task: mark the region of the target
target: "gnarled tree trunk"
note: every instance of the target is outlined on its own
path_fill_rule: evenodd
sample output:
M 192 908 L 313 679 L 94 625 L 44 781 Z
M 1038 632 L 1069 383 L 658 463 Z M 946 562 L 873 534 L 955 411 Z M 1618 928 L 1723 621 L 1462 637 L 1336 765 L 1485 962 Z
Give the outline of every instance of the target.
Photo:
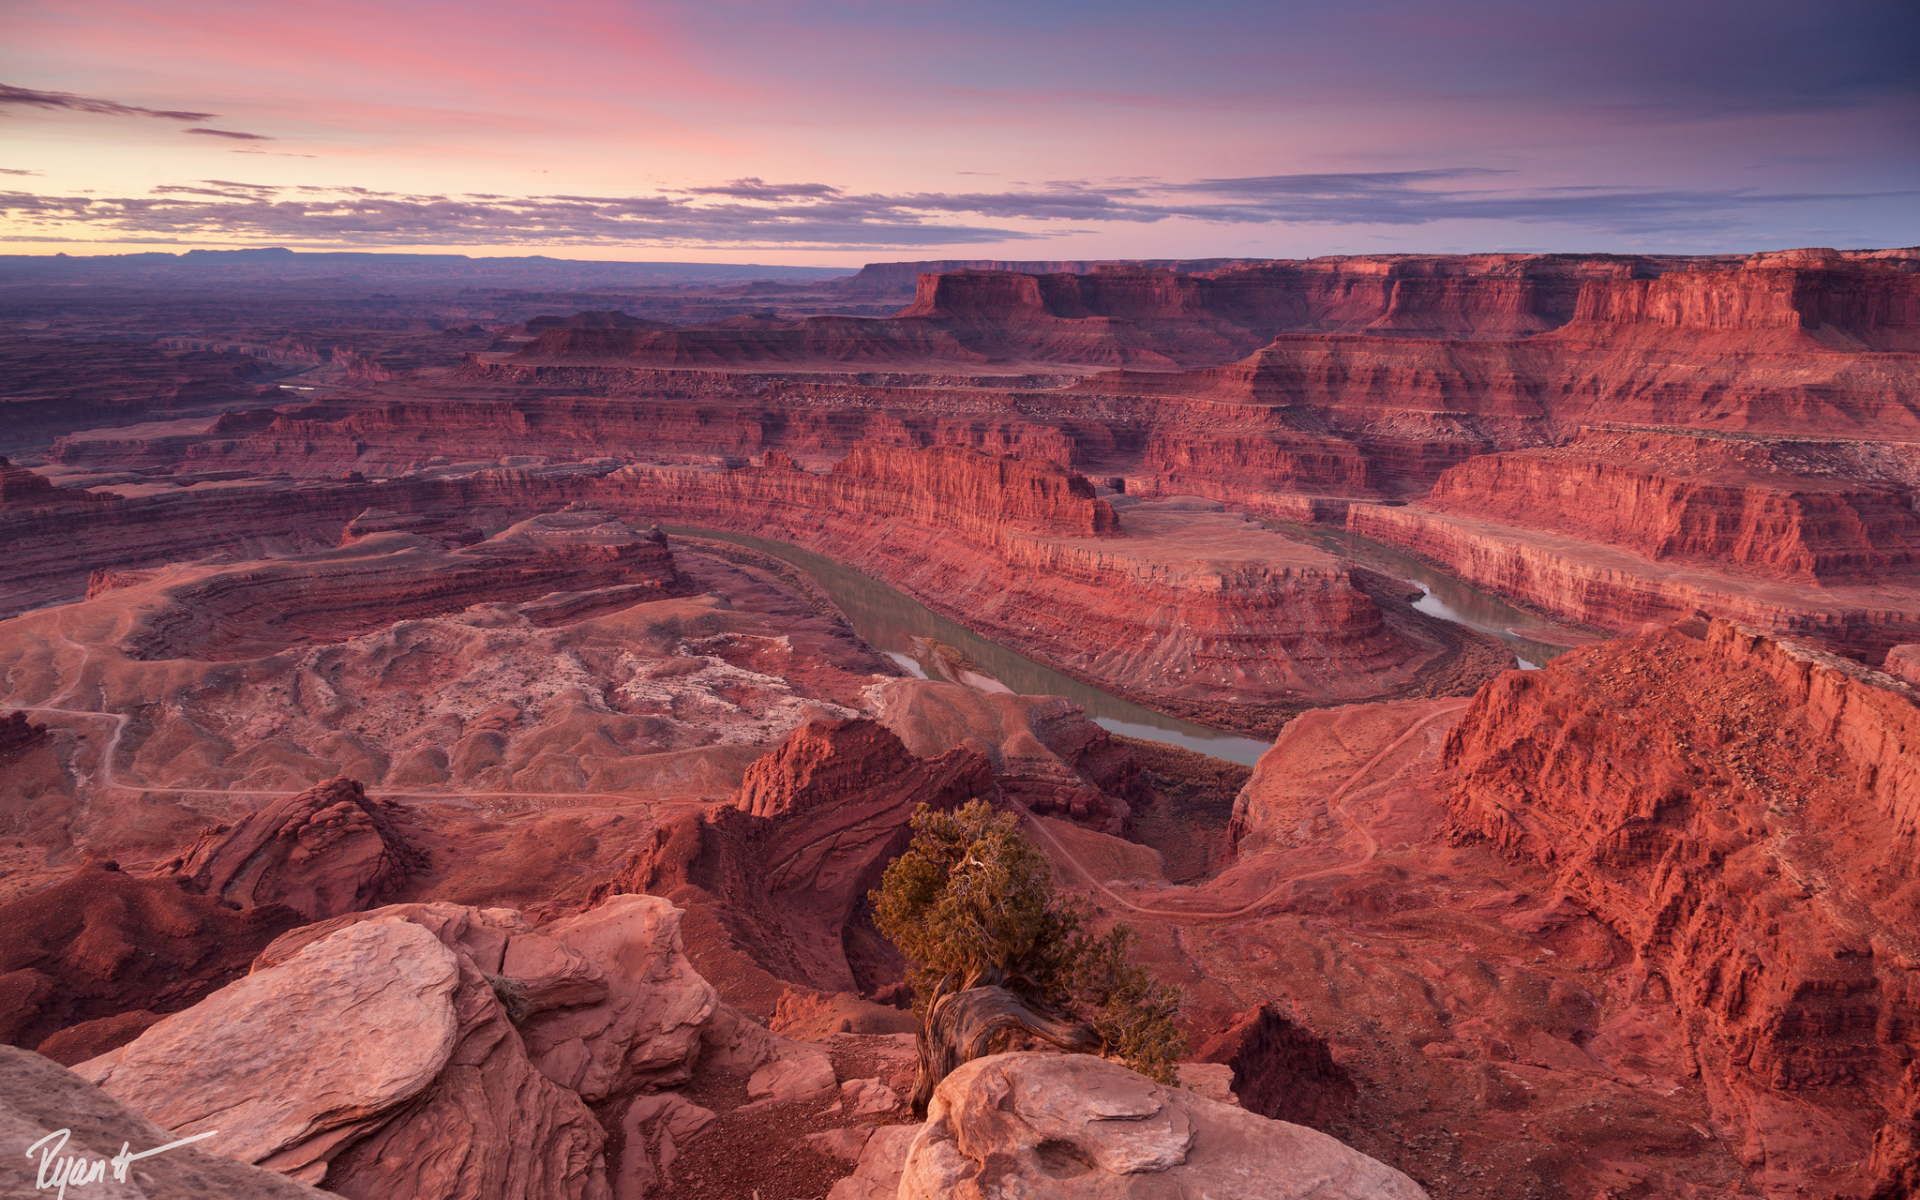
M 914 1115 L 924 1118 L 936 1085 L 958 1066 L 996 1051 L 994 1044 L 1016 1034 L 1030 1035 L 1069 1052 L 1098 1053 L 1103 1042 L 1089 1025 L 1059 1019 L 1038 1010 L 1007 989 L 989 986 L 936 995 L 918 1032 L 919 1072 L 912 1103 Z

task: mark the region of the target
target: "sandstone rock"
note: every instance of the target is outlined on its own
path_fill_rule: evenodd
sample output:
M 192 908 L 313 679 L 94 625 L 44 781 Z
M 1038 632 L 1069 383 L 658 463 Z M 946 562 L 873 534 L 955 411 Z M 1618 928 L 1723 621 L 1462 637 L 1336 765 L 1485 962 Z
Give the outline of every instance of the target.
M 142 1009 L 83 1022 L 66 1028 L 42 1040 L 36 1048 L 37 1053 L 65 1066 L 71 1066 L 105 1054 L 133 1040 L 163 1018 L 162 1014 Z
M 270 945 L 255 964 L 258 969 L 286 961 L 307 945 L 360 922 L 402 921 L 423 927 L 472 965 L 493 990 L 510 998 L 529 1059 L 554 1082 L 595 1101 L 631 1084 L 673 1085 L 687 1080 L 716 1003 L 712 988 L 693 970 L 682 951 L 679 934 L 680 911 L 655 896 L 621 896 L 588 913 L 535 930 L 517 911 L 446 904 L 395 905 L 295 930 Z
M 1422 504 L 1426 510 L 1510 523 L 1626 548 L 1653 561 L 1692 561 L 1718 569 L 1746 569 L 1773 579 L 1805 583 L 1863 582 L 1911 572 L 1920 560 L 1920 521 L 1907 505 L 1905 481 L 1889 478 L 1859 457 L 1807 443 L 1742 441 L 1695 435 L 1588 430 L 1562 446 L 1477 456 L 1445 471 Z
M 882 1115 L 893 1112 L 899 1108 L 901 1103 L 900 1097 L 878 1077 L 866 1079 L 847 1080 L 840 1085 L 842 1102 L 850 1114 L 857 1117 Z
M 635 1097 L 623 1117 L 624 1152 L 613 1190 L 614 1200 L 643 1200 L 664 1188 L 671 1192 L 673 1185 L 672 1167 L 679 1154 L 679 1149 L 708 1128 L 716 1119 L 715 1113 L 670 1093 Z
M 909 1151 L 923 1125 L 881 1125 L 872 1130 L 861 1146 L 856 1169 L 852 1175 L 837 1181 L 826 1200 L 898 1200 Z
M 687 1081 L 700 1051 L 701 1029 L 718 1005 L 715 991 L 692 967 L 681 948 L 680 910 L 658 896 L 624 895 L 611 898 L 596 909 L 545 926 L 541 934 L 600 968 L 608 990 L 606 1000 L 586 1007 L 551 1011 L 530 1017 L 523 1029 L 530 1057 L 546 1076 L 593 1102 L 634 1084 L 666 1087 Z
M 921 1200 L 1013 1190 L 1063 1197 L 1173 1197 L 1197 1194 L 1265 1200 L 1288 1197 L 1423 1200 L 1427 1193 L 1406 1176 L 1319 1133 L 1159 1085 L 1117 1064 L 1085 1055 L 1018 1053 L 979 1058 L 955 1070 L 937 1087 L 928 1120 L 909 1150 L 899 1190 L 900 1200 Z
M 1920 1020 L 1908 975 L 1915 960 L 1906 940 L 1920 920 L 1911 847 L 1920 832 L 1920 711 L 1909 689 L 1852 662 L 1716 619 L 1702 640 L 1673 629 L 1570 653 L 1542 671 L 1506 675 L 1482 692 L 1447 741 L 1453 786 L 1445 796 L 1458 836 L 1483 839 L 1514 859 L 1542 866 L 1567 902 L 1501 919 L 1510 929 L 1557 919 L 1568 908 L 1588 910 L 1632 947 L 1635 988 L 1677 1008 L 1718 1119 L 1737 1131 L 1760 1185 L 1786 1190 L 1816 1179 L 1839 1193 L 1869 1194 L 1899 1175 L 1873 1145 L 1898 1142 L 1911 1118 L 1900 1097 Z
M 261 1162 L 340 1127 L 376 1119 L 426 1090 L 447 1063 L 459 1038 L 452 997 L 459 984 L 459 960 L 429 933 L 407 923 L 356 924 L 305 948 L 281 967 L 254 974 L 151 1028 L 133 1043 L 78 1067 L 79 1074 L 183 1135 L 219 1127 L 227 1153 L 246 1162 Z
M 917 1028 L 917 1021 L 909 1010 L 876 1003 L 850 993 L 828 993 L 790 987 L 781 995 L 768 1028 L 773 1032 L 799 1041 L 822 1041 L 837 1033 L 870 1034 L 913 1033 Z
M 701 922 L 702 941 L 693 948 L 704 974 L 730 982 L 729 998 L 769 1017 L 790 983 L 835 992 L 862 990 L 844 933 L 853 913 L 909 838 L 908 819 L 919 802 L 949 809 L 994 787 L 988 761 L 963 748 L 930 759 L 915 758 L 887 729 L 870 720 L 816 720 L 794 731 L 782 744 L 749 767 L 740 790 L 727 808 L 677 819 L 659 828 L 603 889 L 610 894 L 649 892 L 689 907 L 691 920 Z
M 1181 1063 L 1176 1066 L 1177 1081 L 1181 1087 L 1212 1101 L 1242 1107 L 1238 1096 L 1232 1091 L 1233 1068 L 1225 1064 L 1207 1063 Z
M 84 1076 L 180 1132 L 219 1127 L 224 1151 L 357 1199 L 400 1195 L 435 1195 L 481 1200 L 533 1193 L 596 1200 L 608 1196 L 599 1126 L 577 1096 L 555 1086 L 533 1068 L 492 987 L 468 959 L 420 924 L 390 915 L 341 927 L 148 1031 L 126 1047 L 81 1065 Z
M 1037 813 L 1070 816 L 1116 833 L 1124 831 L 1131 812 L 1129 801 L 1139 798 L 1138 769 L 1131 753 L 1085 715 L 1084 710 L 1064 698 L 982 693 L 957 684 L 927 680 L 902 680 L 881 685 L 875 692 L 881 706 L 877 719 L 898 735 L 911 752 L 926 758 L 961 746 L 985 755 L 993 765 L 995 781 L 1004 792 Z
M 231 829 L 217 828 L 206 832 L 176 869 L 196 890 L 243 908 L 282 902 L 314 921 L 367 909 L 405 882 L 409 870 L 425 865 L 425 857 L 401 835 L 389 807 L 367 799 L 361 782 L 340 776 L 266 806 Z
M 104 1197 L 108 1200 L 317 1200 L 328 1195 L 308 1185 L 225 1156 L 217 1137 L 132 1162 L 125 1181 L 115 1180 L 110 1161 L 124 1149 L 138 1155 L 177 1141 L 177 1136 L 71 1072 L 32 1052 L 0 1045 L 0 1139 L 10 1150 L 8 1167 L 0 1179 L 0 1195 L 9 1199 L 46 1196 L 65 1159 L 84 1162 L 86 1175 L 70 1180 L 75 1197 Z M 92 1170 L 94 1162 L 108 1163 L 100 1179 L 93 1179 Z M 24 1163 L 12 1156 L 27 1150 Z
M 1889 605 L 1887 593 L 1868 584 L 1801 584 L 1715 569 L 1706 563 L 1655 564 L 1631 550 L 1559 534 L 1538 534 L 1526 526 L 1431 512 L 1420 506 L 1355 505 L 1346 516 L 1350 531 L 1398 546 L 1446 566 L 1465 582 L 1575 622 L 1618 632 L 1637 632 L 1645 623 L 1686 621 L 1700 610 L 1783 636 L 1817 639 L 1832 647 L 1870 658 L 1920 636 L 1920 606 L 1900 599 Z
M 1240 1107 L 1271 1119 L 1294 1123 L 1325 1131 L 1351 1113 L 1358 1093 L 1350 1074 L 1334 1062 L 1327 1041 L 1289 1019 L 1272 1004 L 1262 1004 L 1239 1014 L 1228 1028 L 1199 1048 L 1196 1058 L 1230 1068 L 1229 1087 Z
M 172 880 L 136 879 L 110 865 L 94 864 L 80 868 L 52 886 L 0 906 L 0 927 L 8 931 L 0 943 L 0 1041 L 36 1046 L 66 1027 L 120 1018 L 142 1010 L 170 1011 L 185 1007 L 244 974 L 253 955 L 300 917 L 277 903 L 237 913 L 213 899 L 186 892 Z
M 784 1103 L 814 1098 L 834 1088 L 836 1080 L 830 1057 L 824 1050 L 808 1044 L 776 1039 L 773 1060 L 758 1068 L 749 1078 L 747 1091 L 750 1101 Z
M 838 1128 L 807 1135 L 806 1142 L 818 1153 L 844 1161 L 857 1163 L 873 1130 L 869 1127 L 854 1127 Z
M 1893 646 L 1888 652 L 1883 664 L 1883 670 L 1908 684 L 1920 687 L 1920 642 Z

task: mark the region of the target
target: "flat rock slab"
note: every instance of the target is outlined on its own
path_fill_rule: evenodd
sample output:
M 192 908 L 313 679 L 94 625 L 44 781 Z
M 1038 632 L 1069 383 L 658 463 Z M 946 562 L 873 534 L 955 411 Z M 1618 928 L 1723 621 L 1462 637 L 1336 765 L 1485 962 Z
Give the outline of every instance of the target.
M 157 1023 L 132 1043 L 75 1068 L 81 1076 L 182 1136 L 217 1128 L 221 1153 L 256 1163 L 324 1131 L 366 1120 L 420 1093 L 445 1067 L 456 1042 L 457 1024 L 452 998 L 460 982 L 459 960 L 432 933 L 408 922 L 357 923 L 306 947 L 281 967 L 258 972 Z
M 8 1149 L 0 1167 L 0 1200 L 26 1200 L 54 1194 L 38 1184 L 57 1175 L 62 1159 L 82 1160 L 89 1180 L 95 1163 L 109 1162 L 124 1148 L 136 1155 L 178 1140 L 176 1134 L 160 1127 L 71 1071 L 31 1051 L 0 1044 L 0 1145 Z M 116 1180 L 109 1164 L 101 1180 L 74 1187 L 73 1196 L 87 1200 L 320 1200 L 331 1195 L 268 1170 L 238 1162 L 219 1153 L 224 1139 L 213 1138 L 129 1163 L 125 1181 Z M 50 1135 L 40 1151 L 23 1157 L 20 1153 Z

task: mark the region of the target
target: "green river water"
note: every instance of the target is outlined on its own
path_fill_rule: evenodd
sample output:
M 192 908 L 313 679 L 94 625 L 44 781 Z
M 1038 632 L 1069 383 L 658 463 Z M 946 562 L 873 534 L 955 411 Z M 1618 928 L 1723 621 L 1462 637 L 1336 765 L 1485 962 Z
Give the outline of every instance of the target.
M 1250 766 L 1272 743 L 1189 723 L 1106 693 L 1020 655 L 935 612 L 896 589 L 815 552 L 787 543 L 728 531 L 664 524 L 666 533 L 740 545 L 780 559 L 804 571 L 834 600 L 863 639 L 915 675 L 926 676 L 923 664 L 928 640 L 954 647 L 983 672 L 1018 694 L 1063 696 L 1082 706 L 1098 725 L 1123 735 L 1170 744 Z M 1428 593 L 1414 607 L 1498 636 L 1512 645 L 1524 666 L 1535 667 L 1564 649 L 1514 635 L 1508 627 L 1538 627 L 1543 622 L 1385 545 L 1308 527 L 1276 526 L 1283 532 L 1417 584 Z

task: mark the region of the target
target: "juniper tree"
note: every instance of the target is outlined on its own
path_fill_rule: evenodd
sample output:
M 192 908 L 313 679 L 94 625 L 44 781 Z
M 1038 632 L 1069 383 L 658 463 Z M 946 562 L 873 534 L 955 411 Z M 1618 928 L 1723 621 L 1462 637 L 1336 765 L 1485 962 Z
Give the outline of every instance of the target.
M 921 1075 L 914 1106 L 922 1112 L 937 1081 L 961 1063 L 1000 1048 L 1013 1037 L 1026 1034 L 1066 1049 L 1113 1057 L 1162 1082 L 1172 1082 L 1174 1064 L 1186 1050 L 1187 1038 L 1175 1022 L 1185 994 L 1159 982 L 1133 960 L 1134 934 L 1122 923 L 1101 937 L 1086 933 L 1087 915 L 1081 906 L 1055 892 L 1046 862 L 1012 814 L 998 814 L 976 799 L 951 814 L 921 806 L 912 816 L 912 844 L 887 869 L 872 900 L 877 927 L 907 958 L 920 1028 Z

